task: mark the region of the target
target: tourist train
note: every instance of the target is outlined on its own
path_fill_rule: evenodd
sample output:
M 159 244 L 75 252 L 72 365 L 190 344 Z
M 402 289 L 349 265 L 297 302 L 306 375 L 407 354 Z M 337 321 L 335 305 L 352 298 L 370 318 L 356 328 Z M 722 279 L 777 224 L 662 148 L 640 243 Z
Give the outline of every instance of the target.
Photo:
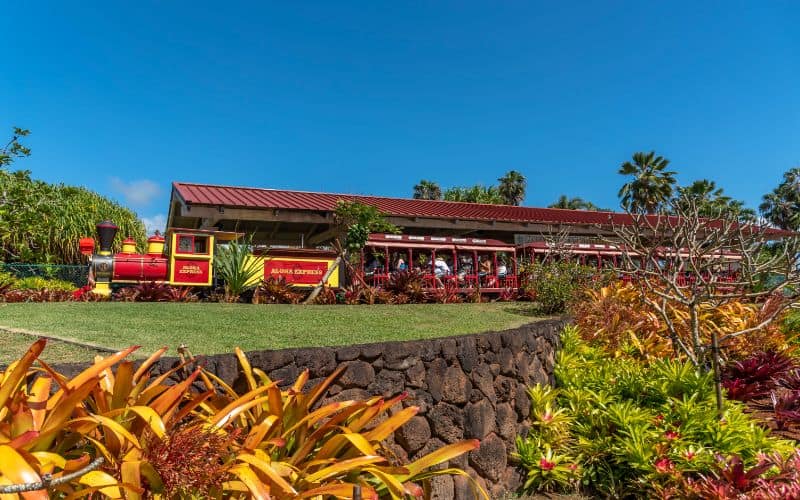
M 622 267 L 623 248 L 611 244 L 573 243 L 558 245 L 543 240 L 514 245 L 493 239 L 400 234 L 370 234 L 356 266 L 350 267 L 365 283 L 379 288 L 386 286 L 394 272 L 413 271 L 421 273 L 424 288 L 454 287 L 466 291 L 478 289 L 482 294 L 495 294 L 519 288 L 521 262 L 543 261 L 551 258 L 570 259 L 601 272 Z M 90 237 L 80 239 L 80 251 L 89 259 L 89 280 L 95 293 L 108 296 L 112 288 L 144 282 L 164 283 L 176 286 L 211 287 L 215 285 L 214 261 L 216 246 L 241 238 L 241 233 L 213 230 L 169 228 L 164 236 L 156 234 L 148 238 L 145 253 L 136 253 L 137 242 L 130 238 L 123 239 L 121 252 L 113 253 L 112 249 L 118 228 L 111 220 L 97 224 L 97 242 Z M 266 248 L 254 247 L 249 258 L 256 261 L 262 271 L 252 280 L 253 284 L 268 278 L 284 279 L 287 284 L 300 288 L 311 288 L 319 285 L 337 259 L 336 252 L 326 249 L 280 247 Z M 344 266 L 338 266 L 326 279 L 325 285 L 335 288 L 345 285 L 352 277 L 345 276 Z M 732 254 L 726 257 L 727 267 L 719 270 L 722 280 L 733 281 L 738 267 L 738 255 Z M 636 279 L 634 274 L 620 274 L 620 280 Z M 692 277 L 687 275 L 684 280 L 689 283 Z M 640 265 L 644 268 L 649 264 L 642 261 Z

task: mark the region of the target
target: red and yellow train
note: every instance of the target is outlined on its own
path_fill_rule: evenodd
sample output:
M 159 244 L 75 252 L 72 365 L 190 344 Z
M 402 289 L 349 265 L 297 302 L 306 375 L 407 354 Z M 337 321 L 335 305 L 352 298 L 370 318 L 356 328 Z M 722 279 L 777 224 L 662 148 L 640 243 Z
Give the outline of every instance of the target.
M 622 267 L 623 248 L 606 244 L 575 243 L 556 247 L 543 241 L 514 245 L 491 239 L 397 234 L 371 234 L 368 239 L 356 270 L 362 274 L 365 282 L 377 287 L 385 286 L 393 272 L 415 269 L 422 274 L 425 288 L 451 286 L 466 290 L 479 288 L 481 293 L 494 294 L 520 287 L 520 260 L 531 262 L 551 258 L 557 253 L 559 258 L 568 258 L 586 266 L 596 267 L 599 272 Z M 210 287 L 214 285 L 214 262 L 216 246 L 240 238 L 241 234 L 223 231 L 169 228 L 165 237 L 157 234 L 148 238 L 145 253 L 136 253 L 137 242 L 129 238 L 123 240 L 121 252 L 114 254 L 111 248 L 118 228 L 111 220 L 97 224 L 98 243 L 92 238 L 81 238 L 80 251 L 89 257 L 90 281 L 96 294 L 110 295 L 112 286 L 148 282 L 166 283 L 177 286 Z M 285 279 L 288 284 L 300 288 L 310 288 L 318 285 L 336 261 L 336 253 L 329 250 L 297 248 L 269 248 L 252 252 L 249 258 L 257 261 L 264 271 L 253 282 L 272 277 Z M 340 268 L 327 278 L 326 285 L 335 288 L 344 284 L 347 279 Z M 720 273 L 731 277 L 735 276 L 739 258 L 732 253 L 727 260 L 727 269 L 720 269 Z M 629 273 L 621 279 L 632 279 Z M 642 261 L 641 266 L 652 265 Z

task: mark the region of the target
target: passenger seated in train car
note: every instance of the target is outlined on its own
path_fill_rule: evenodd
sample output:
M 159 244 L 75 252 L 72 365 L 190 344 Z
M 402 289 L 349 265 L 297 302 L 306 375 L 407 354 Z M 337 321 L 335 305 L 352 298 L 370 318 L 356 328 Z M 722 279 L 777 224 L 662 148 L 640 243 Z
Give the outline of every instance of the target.
M 458 256 L 457 277 L 459 283 L 464 285 L 467 276 L 473 274 L 473 259 L 472 254 L 463 254 L 463 253 Z
M 479 257 L 480 262 L 479 265 L 479 276 L 484 277 L 488 276 L 492 274 L 492 263 L 489 255 L 483 255 Z
M 508 272 L 507 269 L 507 258 L 505 254 L 501 254 L 498 258 L 497 274 L 498 278 L 503 279 L 505 278 Z
M 403 271 L 407 270 L 407 266 L 403 256 L 399 252 L 395 252 L 392 257 L 392 271 Z
M 368 258 L 367 263 L 364 269 L 367 276 L 371 276 L 378 272 L 382 271 L 383 267 L 378 255 L 369 254 Z
M 440 255 L 437 255 L 434 262 L 434 273 L 438 279 L 439 278 L 452 274 L 450 267 L 446 261 L 444 256 Z

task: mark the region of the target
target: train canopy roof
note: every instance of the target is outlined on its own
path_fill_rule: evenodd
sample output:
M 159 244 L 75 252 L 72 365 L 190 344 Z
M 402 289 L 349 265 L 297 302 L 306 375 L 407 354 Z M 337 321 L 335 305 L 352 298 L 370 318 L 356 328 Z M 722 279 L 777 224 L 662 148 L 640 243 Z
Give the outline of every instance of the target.
M 339 200 L 353 201 L 374 206 L 385 213 L 390 222 L 404 229 L 404 233 L 443 236 L 490 238 L 513 244 L 517 239 L 515 235 L 544 235 L 567 229 L 573 235 L 586 237 L 610 235 L 611 225 L 627 225 L 633 223 L 632 217 L 625 213 L 486 204 L 315 192 L 174 182 L 169 209 L 168 226 L 203 228 L 255 233 L 255 239 L 280 244 L 318 245 L 335 237 L 333 213 Z

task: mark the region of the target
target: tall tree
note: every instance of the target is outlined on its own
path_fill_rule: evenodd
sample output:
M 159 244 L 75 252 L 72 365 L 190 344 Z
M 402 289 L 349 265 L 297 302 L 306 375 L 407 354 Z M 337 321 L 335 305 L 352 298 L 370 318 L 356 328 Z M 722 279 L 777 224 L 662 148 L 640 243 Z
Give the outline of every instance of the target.
M 518 206 L 524 201 L 527 184 L 526 178 L 519 171 L 511 170 L 497 180 L 499 181 L 498 191 L 502 199 L 505 204 Z
M 30 154 L 30 149 L 23 145 L 20 141 L 21 138 L 30 134 L 29 130 L 17 127 L 14 127 L 11 139 L 0 150 L 0 171 L 12 163 L 17 158 L 31 155 Z
M 620 166 L 619 173 L 623 175 L 633 175 L 633 179 L 623 185 L 618 194 L 625 209 L 633 213 L 653 213 L 664 207 L 671 198 L 673 194 L 675 183 L 675 172 L 666 170 L 669 160 L 660 156 L 656 156 L 654 150 L 649 153 L 639 152 L 633 154 L 633 162 L 627 161 Z
M 797 231 L 800 230 L 800 168 L 796 167 L 791 169 L 784 173 L 783 180 L 774 190 L 763 197 L 763 201 L 759 207 L 764 218 L 772 224 L 782 229 Z
M 504 199 L 500 194 L 497 187 L 493 186 L 486 187 L 482 185 L 478 184 L 470 187 L 451 187 L 444 191 L 444 200 L 449 201 L 454 201 L 472 203 L 497 204 L 504 204 Z
M 26 129 L 15 128 L 11 140 L 0 149 L 0 261 L 46 263 L 81 263 L 83 258 L 78 249 L 77 241 L 80 237 L 93 234 L 98 221 L 111 217 L 120 227 L 115 247 L 119 247 L 123 237 L 130 236 L 142 242 L 145 237 L 144 226 L 135 213 L 113 201 L 85 188 L 46 183 L 31 178 L 29 171 L 21 170 L 12 171 L 7 168 L 17 159 L 29 155 L 31 151 L 19 141 L 30 133 Z
M 423 179 L 413 187 L 413 199 L 430 200 L 442 200 L 442 191 L 438 183 Z
M 551 204 L 548 208 L 554 208 L 576 210 L 602 210 L 591 202 L 578 197 L 569 198 L 565 195 L 561 195 L 555 203 Z
M 678 187 L 678 193 L 677 202 L 685 204 L 690 200 L 697 205 L 700 216 L 711 218 L 716 217 L 722 212 L 742 221 L 750 222 L 754 222 L 756 217 L 755 211 L 744 206 L 744 202 L 736 200 L 725 194 L 723 189 L 716 186 L 715 182 L 707 179 L 695 180 L 691 185 L 684 187 Z
M 644 306 L 660 317 L 675 351 L 684 356 L 699 368 L 713 367 L 718 406 L 721 417 L 722 405 L 719 364 L 723 357 L 720 351 L 736 338 L 754 335 L 774 321 L 779 321 L 784 310 L 800 305 L 800 238 L 788 237 L 779 242 L 773 241 L 775 236 L 768 228 L 753 224 L 742 224 L 739 216 L 723 206 L 714 214 L 701 213 L 702 198 L 687 194 L 685 189 L 669 202 L 666 212 L 655 215 L 632 214 L 631 223 L 613 226 L 615 244 L 622 244 L 621 267 L 616 270 L 632 277 Z M 735 304 L 759 304 L 757 325 L 734 321 L 731 331 L 721 332 L 714 319 L 714 311 L 722 311 Z M 722 270 L 729 269 L 732 254 L 737 257 L 735 272 L 725 275 Z

